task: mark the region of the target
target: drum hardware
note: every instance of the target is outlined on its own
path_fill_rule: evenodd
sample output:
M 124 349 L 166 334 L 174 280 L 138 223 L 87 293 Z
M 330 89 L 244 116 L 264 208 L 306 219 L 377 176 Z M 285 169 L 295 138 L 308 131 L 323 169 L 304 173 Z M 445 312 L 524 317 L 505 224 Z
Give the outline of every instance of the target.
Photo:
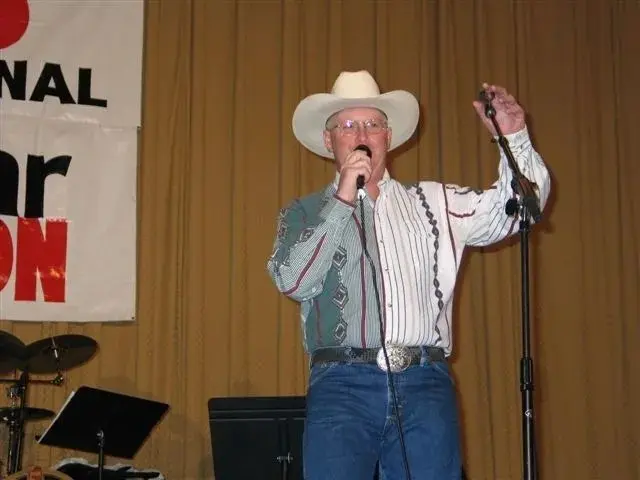
M 62 372 L 83 364 L 91 358 L 97 349 L 97 343 L 91 338 L 80 335 L 63 335 L 42 339 L 26 345 L 16 337 L 7 332 L 0 331 L 0 373 L 6 374 L 21 370 L 19 378 L 0 379 L 0 383 L 8 384 L 7 393 L 11 403 L 10 407 L 0 409 L 0 422 L 6 423 L 9 427 L 7 474 L 14 474 L 22 469 L 22 456 L 24 448 L 24 429 L 26 421 L 35 421 L 53 417 L 54 413 L 48 410 L 28 407 L 27 400 L 28 384 L 44 384 L 60 386 L 64 383 L 64 376 Z M 30 374 L 55 374 L 53 379 L 32 379 Z
M 0 383 L 14 382 L 8 389 L 11 406 L 0 408 L 0 422 L 5 423 L 9 428 L 9 432 L 7 460 L 7 470 L 9 474 L 15 473 L 21 469 L 22 457 L 24 446 L 24 433 L 25 423 L 29 421 L 37 421 L 53 417 L 55 415 L 52 411 L 44 409 L 29 407 L 26 400 L 27 399 L 28 385 L 31 383 L 41 383 L 52 384 L 51 380 L 36 380 L 30 379 L 28 372 L 22 372 L 18 380 L 0 379 Z
M 58 471 L 54 471 L 37 466 L 33 466 L 25 470 L 13 474 L 7 477 L 6 480 L 73 480 L 70 476 Z

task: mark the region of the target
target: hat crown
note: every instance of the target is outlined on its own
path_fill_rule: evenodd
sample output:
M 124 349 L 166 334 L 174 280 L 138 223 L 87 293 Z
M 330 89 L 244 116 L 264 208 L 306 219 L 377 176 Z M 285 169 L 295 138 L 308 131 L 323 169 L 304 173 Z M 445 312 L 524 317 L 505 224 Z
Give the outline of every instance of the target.
M 356 72 L 342 72 L 335 81 L 331 91 L 331 93 L 339 97 L 346 98 L 363 98 L 376 97 L 380 95 L 380 90 L 375 80 L 369 72 L 363 70 Z

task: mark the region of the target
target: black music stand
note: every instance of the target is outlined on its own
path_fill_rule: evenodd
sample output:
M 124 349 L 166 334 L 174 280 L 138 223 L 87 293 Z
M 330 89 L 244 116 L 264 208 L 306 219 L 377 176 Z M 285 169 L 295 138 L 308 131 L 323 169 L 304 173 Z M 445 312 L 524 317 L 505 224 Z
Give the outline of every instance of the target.
M 217 480 L 302 480 L 302 441 L 306 408 L 306 398 L 297 396 L 286 397 L 249 397 L 211 398 L 208 403 L 214 474 Z
M 77 391 L 72 392 L 57 415 L 39 439 L 38 443 L 50 446 L 98 454 L 98 479 L 102 480 L 103 476 L 105 455 L 129 459 L 133 458 L 153 429 L 168 410 L 168 405 L 163 403 L 90 387 L 82 386 Z

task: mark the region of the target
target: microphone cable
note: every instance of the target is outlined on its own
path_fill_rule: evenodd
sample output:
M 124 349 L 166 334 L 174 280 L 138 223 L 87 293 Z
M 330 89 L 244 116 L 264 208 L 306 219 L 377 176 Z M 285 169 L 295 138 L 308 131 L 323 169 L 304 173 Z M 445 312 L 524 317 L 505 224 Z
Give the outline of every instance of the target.
M 384 325 L 383 321 L 379 291 L 377 286 L 376 271 L 374 264 L 367 247 L 365 228 L 364 203 L 363 200 L 364 192 L 358 191 L 362 232 L 361 238 L 363 246 L 363 250 L 371 268 L 373 285 L 378 313 L 380 339 L 387 370 L 387 378 L 390 385 L 392 396 L 393 407 L 398 429 L 404 468 L 407 480 L 411 480 L 411 476 L 409 466 L 404 438 L 403 429 L 398 407 L 397 394 L 388 356 L 385 343 Z M 371 154 L 366 146 L 367 153 Z M 359 146 L 358 149 L 365 149 Z

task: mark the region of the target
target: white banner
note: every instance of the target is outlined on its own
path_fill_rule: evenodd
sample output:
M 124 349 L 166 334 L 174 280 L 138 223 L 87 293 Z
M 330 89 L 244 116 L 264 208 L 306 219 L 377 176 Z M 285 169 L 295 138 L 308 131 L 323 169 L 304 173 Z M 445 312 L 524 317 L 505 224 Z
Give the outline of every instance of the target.
M 100 123 L 105 126 L 140 127 L 143 36 L 143 0 L 1 0 L 0 5 L 0 106 L 2 113 Z
M 0 0 L 0 319 L 24 321 L 57 321 L 80 322 L 133 320 L 135 315 L 136 269 L 136 205 L 138 130 L 141 124 L 142 59 L 143 45 L 143 0 Z
M 136 202 L 137 130 L 108 128 L 97 125 L 18 116 L 4 116 L 1 121 L 0 150 L 0 318 L 12 320 L 88 322 L 92 321 L 131 320 L 135 316 L 136 242 Z

